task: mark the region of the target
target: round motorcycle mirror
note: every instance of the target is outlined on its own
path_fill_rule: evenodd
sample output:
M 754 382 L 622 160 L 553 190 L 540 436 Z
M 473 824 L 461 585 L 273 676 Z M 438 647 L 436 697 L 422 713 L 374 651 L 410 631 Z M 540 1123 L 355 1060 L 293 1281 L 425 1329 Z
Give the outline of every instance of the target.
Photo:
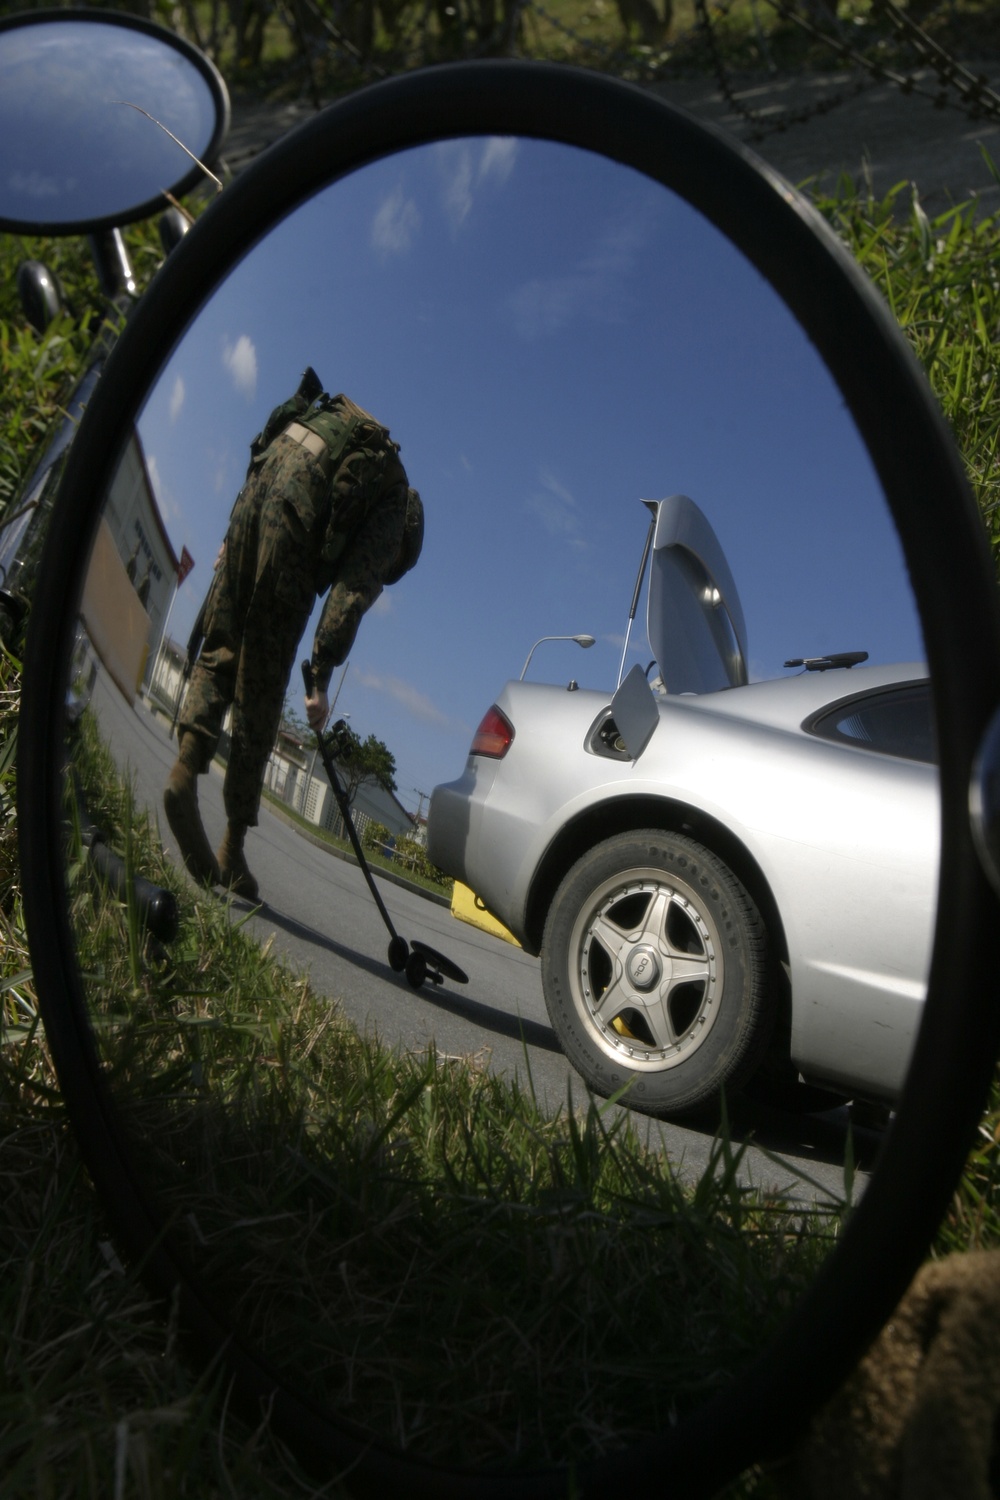
M 203 54 L 167 29 L 136 16 L 72 8 L 19 13 L 0 20 L 0 229 L 16 233 L 61 236 L 87 233 L 101 288 L 117 315 L 127 315 L 136 286 L 120 227 L 162 209 L 160 232 L 165 254 L 183 237 L 188 221 L 172 200 L 204 181 L 224 142 L 230 118 L 229 95 L 220 74 Z M 60 464 L 114 335 L 113 318 L 93 344 L 89 365 L 66 402 L 66 416 L 36 455 L 16 513 L 0 524 L 0 636 L 8 645 L 22 627 Z M 40 332 L 63 310 L 62 291 L 54 274 L 42 263 L 30 258 L 19 267 L 17 281 L 26 318 Z
M 305 1458 L 329 1473 L 348 1469 L 365 1492 L 471 1496 L 597 1494 L 655 1480 L 688 1496 L 709 1495 L 745 1465 L 781 1451 L 845 1374 L 893 1308 L 925 1252 L 961 1170 L 988 1088 L 1000 1030 L 990 987 L 995 900 L 979 867 L 969 823 L 968 790 L 981 739 L 1000 698 L 1000 621 L 984 534 L 957 455 L 922 376 L 885 308 L 834 237 L 803 199 L 743 150 L 638 89 L 571 70 L 507 62 L 446 67 L 382 84 L 346 99 L 270 150 L 208 209 L 140 303 L 101 375 L 71 449 L 41 568 L 27 642 L 18 783 L 24 898 L 40 1002 L 71 1118 L 122 1244 L 159 1294 L 178 1295 L 184 1318 L 207 1358 L 222 1354 L 247 1405 L 267 1404 L 276 1426 Z M 93 1021 L 93 975 L 84 976 L 72 921 L 65 825 L 67 696 L 75 683 L 73 650 L 88 556 L 119 460 L 129 449 L 140 409 L 185 330 L 258 246 L 313 196 L 399 154 L 463 137 L 556 142 L 624 166 L 683 199 L 771 285 L 824 361 L 860 434 L 893 514 L 923 625 L 938 731 L 942 812 L 939 899 L 927 1001 L 896 1119 L 868 1188 L 819 1276 L 763 1351 L 724 1388 L 669 1429 L 588 1460 L 571 1478 L 567 1464 L 506 1472 L 414 1458 L 357 1425 L 297 1376 L 296 1356 L 278 1357 L 246 1327 L 210 1274 L 210 1252 L 172 1221 L 127 1126 L 130 1056 L 108 1057 Z M 181 1147 L 175 1161 L 180 1176 L 195 1169 Z M 949 606 L 961 589 L 962 611 Z
M 203 179 L 201 163 L 212 163 L 229 126 L 228 94 L 219 74 L 207 58 L 175 34 L 139 16 L 73 8 L 27 12 L 0 19 L 0 229 L 12 232 L 60 235 L 100 232 L 150 216 Z

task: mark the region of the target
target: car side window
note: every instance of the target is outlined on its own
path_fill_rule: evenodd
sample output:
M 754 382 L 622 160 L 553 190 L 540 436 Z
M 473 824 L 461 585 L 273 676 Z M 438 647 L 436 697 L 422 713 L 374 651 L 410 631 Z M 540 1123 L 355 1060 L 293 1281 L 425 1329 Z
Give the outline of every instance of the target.
M 802 726 L 806 731 L 832 741 L 851 744 L 880 753 L 931 764 L 937 761 L 936 743 L 929 682 L 924 680 L 886 689 L 876 690 L 846 698 L 813 716 Z

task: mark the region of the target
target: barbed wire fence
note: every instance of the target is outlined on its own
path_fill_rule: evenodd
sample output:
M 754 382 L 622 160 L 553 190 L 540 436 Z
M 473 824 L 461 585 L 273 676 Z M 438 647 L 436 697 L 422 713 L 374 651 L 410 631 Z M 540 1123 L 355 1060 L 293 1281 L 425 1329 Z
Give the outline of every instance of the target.
M 355 78 L 374 79 L 443 59 L 540 54 L 544 31 L 563 37 L 575 63 L 651 85 L 696 66 L 711 73 L 728 108 L 745 123 L 750 140 L 759 140 L 823 116 L 853 100 L 872 86 L 887 84 L 974 119 L 1000 120 L 1000 95 L 985 77 L 972 72 L 930 34 L 941 17 L 954 14 L 954 0 L 944 0 L 919 19 L 892 0 L 873 0 L 869 43 L 857 39 L 857 28 L 837 18 L 837 0 L 750 0 L 753 51 L 747 44 L 745 10 L 734 23 L 734 0 L 694 0 L 694 22 L 686 31 L 671 31 L 672 0 L 640 0 L 614 0 L 622 25 L 620 42 L 601 41 L 558 17 L 543 0 L 279 0 L 236 0 L 213 5 L 211 35 L 203 35 L 192 0 L 124 0 L 125 5 L 163 18 L 212 55 L 218 46 L 220 18 L 227 21 L 241 48 L 249 37 L 258 58 L 266 25 L 277 21 L 293 41 L 295 60 L 317 107 L 328 88 L 328 62 L 332 53 Z M 778 74 L 764 20 L 767 13 L 802 33 L 810 48 L 812 97 L 805 103 L 763 110 L 748 102 L 761 74 Z M 378 22 L 389 47 L 375 46 Z M 893 62 L 885 60 L 886 40 L 894 42 Z M 822 72 L 822 60 L 829 59 L 832 77 Z M 636 25 L 644 40 L 637 44 L 631 33 Z
M 761 0 L 762 4 L 809 37 L 834 62 L 850 65 L 854 72 L 843 83 L 833 84 L 807 104 L 766 112 L 754 109 L 741 96 L 740 83 L 717 34 L 732 7 L 728 0 L 711 8 L 708 0 L 695 0 L 696 24 L 688 38 L 675 38 L 675 49 L 696 37 L 704 47 L 720 92 L 730 109 L 748 124 L 752 139 L 760 139 L 827 114 L 878 83 L 890 83 L 904 94 L 924 97 L 940 108 L 956 108 L 972 119 L 1000 120 L 1000 97 L 984 75 L 972 73 L 892 0 L 875 0 L 874 13 L 886 23 L 897 40 L 913 49 L 918 66 L 910 71 L 893 66 L 852 44 L 833 12 L 820 3 L 810 7 L 827 24 L 820 24 L 811 14 L 783 0 Z M 610 72 L 625 67 L 633 74 L 640 70 L 650 83 L 669 76 L 673 64 L 652 59 L 643 68 L 635 52 L 607 49 L 562 23 L 537 0 L 526 0 L 526 8 L 543 17 L 549 26 L 566 35 L 578 48 L 591 51 Z M 776 72 L 756 2 L 753 7 L 758 50 L 767 71 Z

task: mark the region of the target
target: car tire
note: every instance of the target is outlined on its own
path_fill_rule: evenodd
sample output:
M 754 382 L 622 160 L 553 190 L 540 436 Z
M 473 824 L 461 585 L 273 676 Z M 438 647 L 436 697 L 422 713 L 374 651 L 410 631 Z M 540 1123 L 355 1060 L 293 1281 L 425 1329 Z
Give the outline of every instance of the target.
M 622 1103 L 651 1114 L 685 1114 L 717 1101 L 721 1088 L 735 1094 L 763 1059 L 774 1018 L 766 930 L 751 897 L 721 859 L 689 838 L 653 829 L 618 834 L 591 849 L 570 869 L 557 890 L 546 920 L 541 952 L 543 989 L 549 1017 L 566 1055 L 594 1091 L 606 1097 L 624 1090 Z

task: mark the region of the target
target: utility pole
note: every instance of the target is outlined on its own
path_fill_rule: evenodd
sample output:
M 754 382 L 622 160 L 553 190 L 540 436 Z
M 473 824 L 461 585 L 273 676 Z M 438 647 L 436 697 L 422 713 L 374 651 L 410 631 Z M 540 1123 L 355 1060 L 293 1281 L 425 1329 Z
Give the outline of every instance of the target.
M 299 811 L 304 816 L 309 787 L 314 777 L 316 761 L 319 752 L 318 745 L 313 750 L 308 770 L 304 779 Z M 344 665 L 333 698 L 330 703 L 328 720 L 333 717 L 333 711 L 342 688 L 350 664 L 348 660 Z M 351 716 L 345 714 L 345 719 Z
M 330 704 L 330 717 L 333 718 L 333 710 L 335 706 L 344 682 L 350 664 L 349 659 L 345 664 L 332 700 Z

